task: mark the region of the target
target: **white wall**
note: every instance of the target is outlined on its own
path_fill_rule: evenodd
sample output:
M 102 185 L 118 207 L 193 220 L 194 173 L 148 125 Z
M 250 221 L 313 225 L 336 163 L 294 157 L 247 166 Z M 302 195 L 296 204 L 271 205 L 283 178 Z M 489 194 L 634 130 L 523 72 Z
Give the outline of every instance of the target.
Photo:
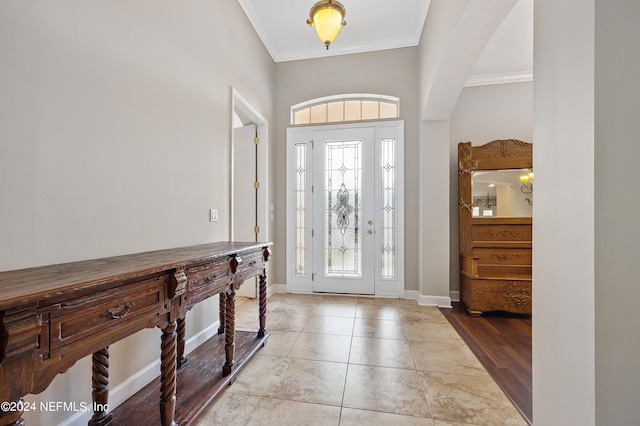
M 229 172 L 230 86 L 234 86 L 268 120 L 273 122 L 274 64 L 235 0 L 176 2 L 166 0 L 134 2 L 88 2 L 72 0 L 25 2 L 18 0 L 0 1 L 0 118 L 0 270 L 6 270 L 229 239 Z M 112 388 L 159 357 L 159 330 L 146 330 L 111 346 Z M 90 364 L 86 358 L 57 379 L 39 398 L 51 401 L 90 401 Z M 217 302 L 212 300 L 199 306 L 187 317 L 188 338 L 217 320 Z M 27 418 L 29 424 L 58 423 L 70 413 L 48 413 L 44 421 L 36 414 Z M 220 222 L 208 222 L 208 208 L 219 208 Z
M 458 228 L 458 179 L 457 147 L 459 142 L 471 142 L 475 147 L 496 139 L 518 139 L 533 143 L 533 82 L 520 83 L 498 84 L 464 88 L 459 98 L 450 120 L 450 184 L 449 193 L 451 220 L 450 233 L 450 282 L 452 291 L 459 291 L 459 251 Z
M 636 180 L 637 159 L 640 155 L 639 135 L 640 89 L 637 78 L 640 73 L 640 53 L 638 49 L 640 4 L 633 2 L 535 0 L 534 160 L 536 165 L 536 199 L 534 207 L 534 278 L 533 351 L 533 384 L 534 418 L 537 424 L 624 425 L 637 424 L 640 412 L 637 396 L 640 392 L 640 316 L 636 307 L 640 294 L 636 266 L 639 256 L 637 212 L 640 208 Z
M 595 425 L 594 322 L 594 118 L 594 3 L 581 0 L 536 0 L 534 22 L 534 154 L 536 189 L 533 219 L 533 308 L 533 417 L 539 425 Z M 602 424 L 625 424 L 606 419 Z
M 286 154 L 285 150 L 286 128 L 290 126 L 290 107 L 295 104 L 315 98 L 346 93 L 372 93 L 400 97 L 400 118 L 405 121 L 405 213 L 405 289 L 418 290 L 418 235 L 412 231 L 418 229 L 418 181 L 410 177 L 418 175 L 419 164 L 418 157 L 417 72 L 417 48 L 404 48 L 367 53 L 288 62 L 276 63 L 276 112 L 278 121 L 273 151 L 276 174 L 275 179 L 275 186 L 282 189 L 276 192 L 276 205 L 284 209 L 286 198 L 285 188 Z M 275 244 L 284 246 L 286 237 L 285 216 L 284 211 L 276 211 L 276 232 Z M 278 258 L 274 258 L 274 263 L 277 269 L 277 276 L 282 280 L 285 276 L 285 260 L 283 256 Z

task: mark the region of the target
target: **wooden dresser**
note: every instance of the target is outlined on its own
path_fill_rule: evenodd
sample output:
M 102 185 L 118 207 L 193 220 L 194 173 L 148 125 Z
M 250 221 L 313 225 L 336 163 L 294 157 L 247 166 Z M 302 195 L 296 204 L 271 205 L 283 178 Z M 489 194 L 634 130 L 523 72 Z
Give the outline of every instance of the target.
M 528 169 L 532 168 L 532 145 L 518 140 L 497 140 L 478 147 L 472 147 L 470 142 L 458 144 L 459 176 L 459 236 L 460 258 L 460 290 L 461 300 L 471 315 L 480 315 L 484 312 L 499 310 L 513 313 L 532 314 L 532 220 L 531 216 L 501 216 L 479 217 L 473 215 L 474 208 L 479 209 L 478 203 L 483 200 L 472 196 L 472 176 L 481 171 L 502 171 Z M 519 182 L 513 196 L 532 204 L 532 195 L 527 196 L 520 192 Z M 503 186 L 508 186 L 505 178 L 501 178 Z M 487 204 L 492 202 L 487 194 Z
M 270 243 L 220 242 L 216 243 L 4 272 L 0 272 L 2 295 L 0 302 L 0 400 L 3 404 L 0 414 L 0 425 L 20 425 L 25 404 L 22 397 L 27 394 L 43 392 L 57 374 L 64 372 L 81 358 L 92 354 L 93 416 L 89 425 L 128 424 L 188 424 L 216 393 L 232 380 L 238 368 L 264 344 L 268 336 L 265 329 L 266 307 L 266 263 L 270 256 Z M 109 376 L 109 345 L 145 328 L 158 327 L 163 331 L 159 347 L 161 369 L 157 387 L 149 391 L 156 404 L 133 404 L 132 410 L 122 410 L 117 416 L 108 408 Z M 199 366 L 187 361 L 184 355 L 186 313 L 199 302 L 220 293 L 220 323 L 218 345 L 222 355 L 218 366 L 215 357 L 203 360 Z M 256 315 L 257 332 L 235 332 L 235 292 L 246 279 L 259 275 L 259 311 Z M 196 374 L 205 385 L 200 388 L 193 382 L 179 389 L 176 372 L 178 368 L 201 372 Z

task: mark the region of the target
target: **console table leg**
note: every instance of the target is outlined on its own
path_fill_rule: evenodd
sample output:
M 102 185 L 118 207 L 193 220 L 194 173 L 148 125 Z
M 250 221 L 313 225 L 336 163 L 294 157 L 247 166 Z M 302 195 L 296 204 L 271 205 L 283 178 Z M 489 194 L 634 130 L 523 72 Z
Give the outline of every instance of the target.
M 174 420 L 176 399 L 176 321 L 171 321 L 166 328 L 162 329 L 161 354 L 161 389 L 160 410 L 161 424 L 164 426 L 175 426 L 176 424 Z
M 258 337 L 262 338 L 265 334 L 266 316 L 266 301 L 267 297 L 266 284 L 266 272 L 262 271 L 264 272 L 259 276 L 259 324 Z
M 183 366 L 187 363 L 187 358 L 184 354 L 185 350 L 185 345 L 186 323 L 186 318 L 177 318 L 177 368 L 181 368 Z
M 109 411 L 108 403 L 109 391 L 109 351 L 108 346 L 92 354 L 92 390 L 93 409 L 94 413 L 88 423 L 89 426 L 105 426 L 110 424 L 112 420 L 112 415 Z
M 225 294 L 226 301 L 225 340 L 225 352 L 226 360 L 223 369 L 223 374 L 226 375 L 230 374 L 233 368 L 234 361 L 235 339 L 235 290 L 231 290 L 230 293 Z
M 221 335 L 225 333 L 226 311 L 226 297 L 225 293 L 220 293 L 219 296 L 219 316 L 220 324 L 218 330 L 218 334 Z

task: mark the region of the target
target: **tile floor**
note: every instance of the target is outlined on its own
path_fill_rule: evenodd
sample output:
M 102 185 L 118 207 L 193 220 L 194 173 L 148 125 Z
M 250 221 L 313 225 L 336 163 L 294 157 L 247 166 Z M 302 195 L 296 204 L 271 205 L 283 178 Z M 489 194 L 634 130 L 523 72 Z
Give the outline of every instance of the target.
M 415 301 L 341 296 L 276 294 L 267 300 L 267 329 L 271 334 L 267 343 L 239 373 L 236 381 L 205 409 L 195 424 L 199 426 L 212 425 L 414 425 L 524 425 L 528 424 L 499 388 L 437 308 L 419 306 Z M 236 302 L 236 329 L 256 330 L 257 300 L 243 299 Z

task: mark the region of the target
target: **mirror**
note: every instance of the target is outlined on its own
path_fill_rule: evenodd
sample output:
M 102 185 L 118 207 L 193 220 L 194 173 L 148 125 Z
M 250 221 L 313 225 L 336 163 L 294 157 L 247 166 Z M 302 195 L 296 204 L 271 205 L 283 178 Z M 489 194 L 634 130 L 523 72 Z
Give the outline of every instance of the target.
M 477 170 L 472 173 L 472 217 L 531 217 L 533 201 L 533 169 L 505 169 L 503 170 Z

